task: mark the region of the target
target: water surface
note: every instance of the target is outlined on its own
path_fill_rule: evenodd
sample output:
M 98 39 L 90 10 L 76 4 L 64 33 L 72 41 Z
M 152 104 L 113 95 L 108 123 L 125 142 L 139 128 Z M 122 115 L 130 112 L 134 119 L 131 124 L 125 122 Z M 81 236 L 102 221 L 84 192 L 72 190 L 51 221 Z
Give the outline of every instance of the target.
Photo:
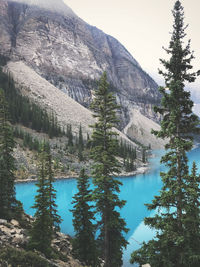
M 155 151 L 155 157 L 150 160 L 151 166 L 149 173 L 137 175 L 132 177 L 120 177 L 119 179 L 123 184 L 121 188 L 120 198 L 127 201 L 125 206 L 121 209 L 121 215 L 125 220 L 130 231 L 126 235 L 126 239 L 128 240 L 129 244 L 124 252 L 124 267 L 134 266 L 129 263 L 131 252 L 139 247 L 143 241 L 147 241 L 153 236 L 153 232 L 144 225 L 143 220 L 145 216 L 152 216 L 154 212 L 149 212 L 144 204 L 151 202 L 154 196 L 159 194 L 162 184 L 160 177 L 160 171 L 164 169 L 159 162 L 162 151 Z M 66 179 L 62 180 L 57 180 L 54 185 L 57 192 L 57 204 L 59 213 L 63 220 L 61 224 L 61 231 L 72 236 L 74 235 L 74 232 L 72 224 L 72 215 L 70 211 L 72 207 L 71 203 L 73 195 L 77 192 L 75 179 Z M 31 207 L 34 202 L 34 197 L 36 193 L 36 187 L 34 183 L 22 183 L 16 185 L 17 198 L 23 203 L 25 212 L 31 215 L 34 215 L 34 211 Z M 191 166 L 193 160 L 198 160 L 200 148 L 195 148 L 189 154 L 190 164 Z

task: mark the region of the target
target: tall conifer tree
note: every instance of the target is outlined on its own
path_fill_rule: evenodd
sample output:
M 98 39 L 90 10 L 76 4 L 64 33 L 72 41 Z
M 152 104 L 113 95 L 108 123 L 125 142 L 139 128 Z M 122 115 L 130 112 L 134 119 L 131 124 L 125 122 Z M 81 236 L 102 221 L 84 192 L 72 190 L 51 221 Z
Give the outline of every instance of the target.
M 94 212 L 91 210 L 94 208 L 91 204 L 92 198 L 92 192 L 89 188 L 89 178 L 85 173 L 85 169 L 82 169 L 79 177 L 77 183 L 78 193 L 73 197 L 73 201 L 74 207 L 72 211 L 73 215 L 73 225 L 76 233 L 72 243 L 73 247 L 73 254 L 82 262 L 88 266 L 94 266 L 92 267 L 98 266 L 98 260 L 96 244 L 95 239 L 95 227 L 93 223 L 94 219 Z
M 59 230 L 59 224 L 61 221 L 60 217 L 57 213 L 55 201 L 55 190 L 53 186 L 53 175 L 51 166 L 52 164 L 49 145 L 43 142 L 39 156 L 39 172 L 38 183 L 35 185 L 38 187 L 37 194 L 35 198 L 35 203 L 32 207 L 36 209 L 35 216 L 35 220 L 33 224 L 33 227 L 30 233 L 30 238 L 29 247 L 37 249 L 43 253 L 47 256 L 51 256 L 52 249 L 51 248 L 51 242 L 53 238 L 54 228 L 55 226 L 55 230 Z
M 53 222 L 53 224 L 52 224 L 54 232 L 56 231 L 60 231 L 60 224 L 62 220 L 61 219 L 60 215 L 58 215 L 56 200 L 56 191 L 53 185 L 54 180 L 55 181 L 53 172 L 52 167 L 52 157 L 49 144 L 48 143 L 45 145 L 45 149 L 46 155 L 45 154 L 46 159 L 47 169 L 47 188 L 49 195 L 49 207 L 51 218 Z
M 182 216 L 183 216 L 182 220 L 184 224 L 184 228 L 185 232 L 184 236 L 185 242 L 184 241 L 185 246 L 184 251 L 185 252 L 184 256 L 186 263 L 187 261 L 188 266 L 199 266 L 200 264 L 200 177 L 198 173 L 197 175 L 197 167 L 195 162 L 193 162 L 192 170 L 191 173 L 186 181 L 185 190 L 186 199 L 185 200 L 185 211 Z
M 164 76 L 166 86 L 159 89 L 163 97 L 160 107 L 154 109 L 162 115 L 161 131 L 153 131 L 156 136 L 163 139 L 167 139 L 167 143 L 165 147 L 167 152 L 160 161 L 168 167 L 168 171 L 161 174 L 163 185 L 160 195 L 155 197 L 152 203 L 147 206 L 149 210 L 157 209 L 158 213 L 154 217 L 145 219 L 145 223 L 156 230 L 156 238 L 146 243 L 137 251 L 132 254 L 131 262 L 148 263 L 152 266 L 187 267 L 200 265 L 200 259 L 194 246 L 190 243 L 195 236 L 188 227 L 188 222 L 191 218 L 190 208 L 192 203 L 197 201 L 198 197 L 194 190 L 189 190 L 191 183 L 188 168 L 188 160 L 186 154 L 192 147 L 193 144 L 191 134 L 195 132 L 198 121 L 197 117 L 192 112 L 193 103 L 190 99 L 190 93 L 184 90 L 185 82 L 194 82 L 198 73 L 190 72 L 192 68 L 191 61 L 193 58 L 193 54 L 190 50 L 190 41 L 184 46 L 185 29 L 183 8 L 180 1 L 176 1 L 174 6 L 173 13 L 174 20 L 173 31 L 169 47 L 166 51 L 170 56 L 169 60 L 160 60 L 167 72 L 159 71 Z M 198 236 L 195 240 L 198 249 L 200 246 Z M 199 206 L 196 210 L 196 214 L 199 214 Z M 197 219 L 193 218 L 198 225 Z M 195 173 L 193 169 L 193 177 Z
M 29 248 L 34 248 L 43 253 L 47 256 L 50 256 L 52 251 L 51 248 L 51 243 L 53 236 L 53 226 L 52 228 L 53 222 L 49 207 L 49 193 L 47 189 L 48 185 L 47 174 L 47 166 L 46 153 L 43 148 L 43 150 L 39 156 L 40 163 L 39 166 L 39 174 L 38 181 L 36 185 L 38 187 L 37 194 L 35 197 L 35 203 L 33 206 L 34 209 L 36 209 L 35 216 L 34 214 L 35 219 L 30 234 Z
M 118 209 L 123 207 L 126 201 L 119 200 L 119 195 L 121 182 L 112 176 L 119 172 L 119 164 L 116 158 L 118 149 L 116 136 L 117 134 L 113 131 L 113 127 L 116 126 L 117 121 L 116 114 L 117 106 L 115 97 L 113 95 L 109 90 L 109 85 L 107 81 L 106 73 L 104 73 L 99 82 L 99 86 L 95 93 L 95 97 L 91 107 L 94 113 L 94 116 L 98 121 L 92 126 L 93 130 L 92 138 L 93 146 L 91 155 L 94 161 L 93 170 L 93 181 L 95 188 L 93 195 L 96 202 L 96 212 L 100 214 L 101 219 L 98 223 L 100 231 L 100 234 L 98 238 L 101 252 L 101 256 L 104 260 L 104 267 L 117 267 L 122 265 L 122 255 L 123 249 L 127 244 L 122 232 L 127 232 L 125 221 L 120 216 Z
M 9 123 L 8 107 L 5 98 L 3 90 L 0 89 L 0 218 L 10 219 L 9 218 L 14 215 L 12 214 L 13 210 L 17 204 L 15 196 L 15 191 L 14 182 L 15 178 L 14 173 L 15 168 L 14 161 L 13 153 L 14 143 L 13 135 L 11 126 Z
M 78 144 L 78 155 L 79 161 L 82 161 L 83 159 L 84 142 L 83 140 L 82 129 L 81 124 L 79 128 Z

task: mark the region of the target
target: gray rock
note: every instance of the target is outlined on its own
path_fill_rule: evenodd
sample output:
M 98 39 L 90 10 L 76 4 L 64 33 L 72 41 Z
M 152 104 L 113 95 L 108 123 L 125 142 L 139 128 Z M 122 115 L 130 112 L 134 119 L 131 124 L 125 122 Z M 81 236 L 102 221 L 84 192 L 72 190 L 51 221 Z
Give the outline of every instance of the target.
M 0 225 L 6 225 L 7 224 L 7 220 L 4 219 L 0 219 Z
M 13 235 L 16 234 L 16 230 L 19 230 L 17 229 L 13 229 L 9 232 Z
M 15 234 L 14 239 L 13 237 L 12 243 L 17 244 L 21 244 L 25 243 L 25 239 L 24 235 L 20 234 Z
M 153 112 L 152 106 L 160 102 L 160 96 L 157 89 L 157 85 L 149 75 L 143 71 L 140 65 L 130 54 L 123 45 L 119 43 L 116 39 L 104 33 L 95 27 L 89 25 L 82 20 L 71 11 L 67 6 L 61 10 L 61 1 L 59 0 L 58 4 L 59 8 L 53 9 L 52 7 L 57 5 L 57 0 L 46 1 L 49 5 L 39 4 L 43 1 L 14 0 L 1 0 L 0 5 L 0 42 L 1 43 L 0 52 L 9 56 L 13 60 L 22 60 L 40 75 L 78 102 L 84 106 L 88 107 L 92 98 L 94 88 L 97 86 L 95 80 L 97 80 L 105 69 L 108 75 L 108 79 L 117 98 L 117 102 L 122 106 L 119 115 L 121 119 L 119 127 L 121 131 L 126 127 L 132 118 L 132 112 L 133 108 L 137 108 L 147 117 L 154 120 L 158 119 Z
M 19 222 L 16 220 L 12 219 L 10 223 L 14 226 L 19 226 Z
M 12 229 L 4 225 L 0 225 L 0 231 L 9 236 L 11 236 L 11 233 Z

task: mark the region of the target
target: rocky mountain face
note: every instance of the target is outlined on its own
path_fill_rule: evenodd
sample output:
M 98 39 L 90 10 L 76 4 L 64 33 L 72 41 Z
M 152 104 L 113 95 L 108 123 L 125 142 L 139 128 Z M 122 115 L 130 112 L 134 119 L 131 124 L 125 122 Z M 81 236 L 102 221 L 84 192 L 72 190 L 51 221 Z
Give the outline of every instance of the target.
M 130 138 L 134 138 L 133 133 L 136 131 L 128 130 L 127 126 L 133 129 L 139 126 L 134 124 L 133 110 L 137 109 L 142 114 L 152 120 L 156 120 L 156 117 L 152 110 L 152 106 L 159 103 L 160 97 L 157 89 L 157 85 L 148 74 L 143 71 L 140 65 L 120 43 L 114 38 L 104 33 L 95 27 L 89 25 L 73 13 L 71 9 L 64 4 L 62 0 L 0 0 L 0 53 L 9 56 L 12 61 L 22 61 L 37 73 L 79 103 L 88 108 L 91 101 L 94 88 L 97 86 L 97 82 L 103 71 L 107 71 L 108 79 L 121 107 L 119 114 L 121 118 L 119 128 L 121 130 L 125 129 Z M 145 131 L 150 135 L 151 127 Z

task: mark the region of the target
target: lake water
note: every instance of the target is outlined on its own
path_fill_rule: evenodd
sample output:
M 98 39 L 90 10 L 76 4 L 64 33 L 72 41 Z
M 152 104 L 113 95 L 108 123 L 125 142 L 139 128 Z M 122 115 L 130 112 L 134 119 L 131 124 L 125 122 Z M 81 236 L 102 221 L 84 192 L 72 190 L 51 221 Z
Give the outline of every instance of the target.
M 129 244 L 124 252 L 124 262 L 123 266 L 125 267 L 134 266 L 129 263 L 131 252 L 139 247 L 143 241 L 147 241 L 153 236 L 153 232 L 144 225 L 143 220 L 145 216 L 152 216 L 154 212 L 149 212 L 144 205 L 146 203 L 150 203 L 154 196 L 158 194 L 162 184 L 159 173 L 165 168 L 159 163 L 162 152 L 160 151 L 155 151 L 155 157 L 150 160 L 151 168 L 149 173 L 137 175 L 132 177 L 120 177 L 119 179 L 123 184 L 121 188 L 120 198 L 127 201 L 126 204 L 121 211 L 121 215 L 125 220 L 130 231 L 126 235 L 126 239 L 128 240 Z M 61 231 L 72 236 L 74 233 L 72 223 L 72 213 L 68 210 L 72 209 L 71 203 L 73 195 L 77 192 L 75 179 L 65 179 L 63 180 L 57 180 L 54 185 L 57 192 L 57 200 L 58 210 L 63 220 L 61 227 Z M 36 187 L 34 183 L 22 183 L 16 185 L 16 189 L 17 199 L 21 201 L 23 204 L 25 212 L 31 215 L 34 215 L 34 211 L 31 207 L 34 202 L 34 197 L 36 193 Z M 200 148 L 194 148 L 189 154 L 190 166 L 194 160 L 198 160 L 200 152 Z M 198 161 L 196 166 L 200 167 Z

